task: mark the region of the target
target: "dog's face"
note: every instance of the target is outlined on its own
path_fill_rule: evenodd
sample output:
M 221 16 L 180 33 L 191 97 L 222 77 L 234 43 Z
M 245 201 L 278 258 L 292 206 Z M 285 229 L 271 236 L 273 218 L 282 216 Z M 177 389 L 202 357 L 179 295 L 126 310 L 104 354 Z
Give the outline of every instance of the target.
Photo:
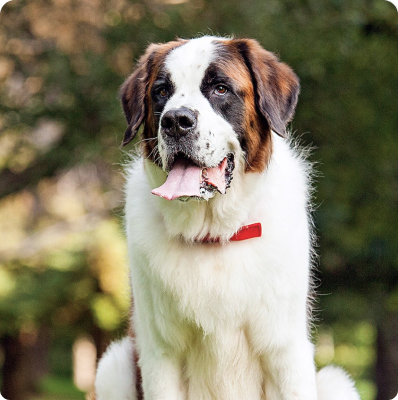
M 271 53 L 263 49 L 256 41 L 248 39 L 225 39 L 213 37 L 204 37 L 188 41 L 182 40 L 159 45 L 150 45 L 134 72 L 126 81 L 121 90 L 122 102 L 129 126 L 125 133 L 124 144 L 132 140 L 140 126 L 144 123 L 143 138 L 144 155 L 166 171 L 170 171 L 179 158 L 183 158 L 201 168 L 215 168 L 224 162 L 227 174 L 231 174 L 235 156 L 244 157 L 245 172 L 260 172 L 265 169 L 271 154 L 271 129 L 283 137 L 288 122 L 293 116 L 299 91 L 298 78 L 288 66 L 282 63 Z

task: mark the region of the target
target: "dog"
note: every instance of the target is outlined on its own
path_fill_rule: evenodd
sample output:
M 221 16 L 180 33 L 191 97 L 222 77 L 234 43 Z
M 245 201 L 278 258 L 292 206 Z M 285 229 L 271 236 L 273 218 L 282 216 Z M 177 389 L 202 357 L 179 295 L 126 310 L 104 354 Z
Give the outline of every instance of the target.
M 127 172 L 125 217 L 133 299 L 131 334 L 121 341 L 112 344 L 99 363 L 95 386 L 96 400 L 358 400 L 359 396 L 350 378 L 339 368 L 327 367 L 316 373 L 313 344 L 310 340 L 312 244 L 314 236 L 310 212 L 311 166 L 289 136 L 287 125 L 294 113 L 300 89 L 299 80 L 291 68 L 254 40 L 205 36 L 198 38 L 150 45 L 121 89 L 121 98 L 128 125 L 123 144 L 130 143 L 142 126 L 141 154 L 131 162 Z

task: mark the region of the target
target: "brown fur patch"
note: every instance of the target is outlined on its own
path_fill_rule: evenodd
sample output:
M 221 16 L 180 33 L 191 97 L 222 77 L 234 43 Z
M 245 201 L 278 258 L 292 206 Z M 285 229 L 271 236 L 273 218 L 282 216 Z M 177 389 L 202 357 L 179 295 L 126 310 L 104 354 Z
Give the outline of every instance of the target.
M 232 45 L 236 46 L 243 58 L 250 72 L 255 90 L 256 104 L 260 112 L 266 119 L 271 129 L 282 136 L 286 136 L 286 125 L 293 117 L 300 89 L 299 80 L 291 68 L 287 65 L 279 61 L 277 57 L 272 53 L 263 49 L 259 43 L 252 39 L 238 39 L 230 41 Z
M 131 356 L 133 361 L 133 365 L 135 373 L 135 377 L 136 392 L 137 400 L 144 400 L 144 396 L 142 382 L 142 378 L 141 369 L 139 363 L 139 355 L 137 349 L 135 345 L 135 332 L 133 324 L 134 300 L 133 296 L 131 296 L 130 319 L 130 323 L 128 331 L 128 335 L 133 343 L 133 353 Z
M 144 396 L 142 382 L 142 378 L 141 369 L 139 365 L 139 356 L 137 351 L 135 347 L 134 346 L 133 353 L 133 361 L 135 368 L 135 372 L 136 392 L 137 400 L 144 400 Z
M 234 41 L 220 42 L 227 50 L 226 55 L 226 59 L 219 61 L 221 70 L 229 77 L 237 83 L 245 104 L 244 108 L 243 125 L 244 137 L 242 140 L 242 146 L 246 152 L 246 172 L 260 172 L 264 170 L 268 164 L 272 151 L 272 145 L 269 125 L 256 104 L 255 82 L 254 82 L 249 68 Z
M 122 86 L 120 93 L 125 114 L 129 125 L 125 133 L 123 145 L 129 143 L 135 136 L 140 126 L 145 122 L 143 134 L 144 139 L 156 138 L 157 134 L 153 118 L 153 114 L 150 96 L 150 91 L 160 69 L 164 62 L 167 55 L 174 49 L 187 42 L 181 39 L 163 44 L 151 44 L 147 49 L 145 53 L 140 59 L 134 72 L 126 80 Z M 144 156 L 152 159 L 152 161 L 156 161 L 156 140 L 143 140 Z
M 271 129 L 282 136 L 286 136 L 286 126 L 293 116 L 299 92 L 299 80 L 290 67 L 279 61 L 274 54 L 263 49 L 258 42 L 252 39 L 234 39 L 232 40 L 219 42 L 225 49 L 226 61 L 220 63 L 225 73 L 234 80 L 238 82 L 244 95 L 245 106 L 244 115 L 244 125 L 245 137 L 242 144 L 247 154 L 246 172 L 260 172 L 265 169 L 270 159 L 272 152 Z

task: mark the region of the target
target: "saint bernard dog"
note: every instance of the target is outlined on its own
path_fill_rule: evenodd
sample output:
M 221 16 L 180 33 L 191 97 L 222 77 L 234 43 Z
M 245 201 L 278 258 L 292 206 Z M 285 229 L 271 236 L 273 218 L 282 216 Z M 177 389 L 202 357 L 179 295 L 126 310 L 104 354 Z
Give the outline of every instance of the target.
M 310 338 L 311 269 L 313 232 L 310 211 L 310 165 L 290 139 L 285 127 L 294 114 L 299 92 L 299 81 L 292 69 L 251 39 L 231 39 L 205 36 L 200 38 L 150 45 L 134 71 L 121 87 L 121 98 L 128 125 L 124 139 L 124 145 L 134 139 L 141 126 L 140 155 L 128 166 L 125 215 L 133 301 L 130 336 L 111 345 L 99 363 L 95 385 L 95 399 L 102 400 L 358 400 L 359 396 L 351 380 L 339 368 L 327 367 L 316 373 L 313 345 Z

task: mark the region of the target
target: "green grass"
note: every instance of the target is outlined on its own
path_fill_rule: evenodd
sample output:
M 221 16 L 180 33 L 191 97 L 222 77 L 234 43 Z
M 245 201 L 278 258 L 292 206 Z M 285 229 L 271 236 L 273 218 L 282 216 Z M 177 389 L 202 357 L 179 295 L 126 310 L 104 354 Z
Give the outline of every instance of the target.
M 49 376 L 43 379 L 41 383 L 40 388 L 42 394 L 34 396 L 29 400 L 85 400 L 85 394 L 76 388 L 73 383 L 69 378 Z
M 374 400 L 376 397 L 376 388 L 374 383 L 367 380 L 358 380 L 356 383 L 356 388 L 358 389 L 361 399 L 362 400 Z

